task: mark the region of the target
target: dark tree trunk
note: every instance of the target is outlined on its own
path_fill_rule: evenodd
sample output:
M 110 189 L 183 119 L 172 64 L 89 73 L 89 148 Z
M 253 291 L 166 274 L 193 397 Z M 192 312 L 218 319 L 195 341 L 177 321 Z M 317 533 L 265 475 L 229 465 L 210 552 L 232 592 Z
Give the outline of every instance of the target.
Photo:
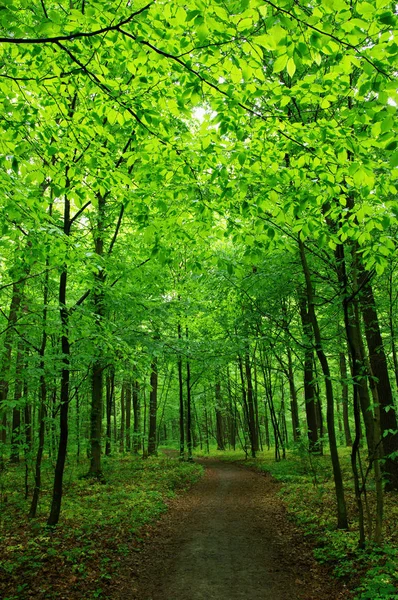
M 14 405 L 12 416 L 11 452 L 10 457 L 10 461 L 13 463 L 19 463 L 20 458 L 19 455 L 19 451 L 21 443 L 21 413 L 20 406 L 23 388 L 22 375 L 23 355 L 21 341 L 18 345 L 16 364 L 16 372 L 14 394 Z
M 148 455 L 152 456 L 157 454 L 157 442 L 156 438 L 157 428 L 157 397 L 158 383 L 157 360 L 153 359 L 151 367 L 151 371 L 150 382 L 151 388 L 149 402 L 149 421 L 148 444 Z
M 132 393 L 130 380 L 123 383 L 125 390 L 125 399 L 126 421 L 126 451 L 131 452 L 131 400 L 132 398 L 131 391 Z
M 278 422 L 273 399 L 273 390 L 271 374 L 271 368 L 269 362 L 266 363 L 266 354 L 260 352 L 261 365 L 263 376 L 264 386 L 266 397 L 266 404 L 268 404 L 274 436 L 275 450 L 275 460 L 279 461 L 281 457 L 280 454 L 280 448 L 282 448 L 283 457 L 285 457 L 285 448 L 282 434 Z
M 184 407 L 183 384 L 183 374 L 182 359 L 180 355 L 178 358 L 178 367 L 179 389 L 179 417 L 180 439 L 180 458 L 183 459 L 185 454 L 185 434 L 184 411 Z M 181 326 L 182 325 L 178 324 L 178 337 L 180 344 L 182 339 L 181 330 Z
M 340 352 L 339 356 L 340 358 L 340 370 L 342 393 L 342 403 L 343 423 L 345 442 L 346 447 L 352 447 L 352 440 L 350 428 L 348 406 L 349 395 L 347 365 L 345 352 Z
M 236 406 L 234 402 L 233 402 L 231 386 L 231 378 L 229 368 L 227 368 L 227 384 L 229 407 L 229 442 L 234 451 L 236 448 L 236 429 L 237 425 L 236 420 Z
M 249 430 L 249 414 L 247 402 L 246 386 L 243 367 L 243 363 L 242 359 L 240 355 L 238 355 L 238 361 L 240 377 L 241 381 L 242 401 L 243 412 L 244 420 L 247 430 Z
M 106 434 L 105 453 L 106 457 L 111 455 L 111 445 L 112 431 L 111 429 L 112 425 L 111 420 L 114 401 L 114 370 L 115 369 L 111 368 L 107 375 L 106 380 Z
M 299 247 L 301 262 L 306 283 L 306 288 L 308 307 L 308 312 L 312 327 L 315 343 L 315 349 L 323 372 L 325 384 L 327 405 L 327 425 L 329 441 L 329 446 L 333 471 L 337 509 L 338 528 L 344 529 L 348 528 L 347 512 L 345 502 L 343 482 L 339 458 L 337 448 L 334 418 L 334 401 L 331 375 L 327 358 L 323 348 L 322 340 L 316 313 L 315 309 L 313 288 L 303 242 L 299 238 Z
M 361 344 L 361 335 L 357 311 L 353 304 L 354 299 L 349 300 L 348 287 L 348 279 L 346 269 L 344 245 L 338 245 L 335 252 L 338 277 L 342 299 L 346 335 L 351 358 L 353 389 L 353 400 L 355 431 L 355 437 L 353 441 L 351 457 L 351 464 L 354 477 L 354 487 L 359 519 L 359 544 L 362 548 L 365 543 L 364 512 L 363 508 L 362 495 L 358 465 L 360 459 L 359 448 L 361 435 L 360 420 L 360 405 L 364 402 L 370 405 L 364 367 L 364 359 Z M 369 455 L 373 457 L 374 447 L 373 421 L 370 427 L 366 427 Z M 364 419 L 368 418 L 364 413 Z
M 282 302 L 283 322 L 283 327 L 285 334 L 285 341 L 287 361 L 287 376 L 289 384 L 290 400 L 290 405 L 292 421 L 293 439 L 295 443 L 300 439 L 300 429 L 298 405 L 297 397 L 297 393 L 294 380 L 294 376 L 292 356 L 291 347 L 290 348 L 289 325 L 287 315 L 287 310 L 285 301 Z
M 24 393 L 26 402 L 24 408 L 24 420 L 25 442 L 28 453 L 32 451 L 32 412 L 31 407 L 28 402 L 28 395 Z
M 247 398 L 249 425 L 249 431 L 251 447 L 251 456 L 254 458 L 259 448 L 258 445 L 257 429 L 255 416 L 254 401 L 253 387 L 252 380 L 251 367 L 249 354 L 250 353 L 246 352 L 245 357 L 245 367 L 247 386 Z
M 91 374 L 91 407 L 90 422 L 91 426 L 90 435 L 90 445 L 91 457 L 89 474 L 95 477 L 102 477 L 101 455 L 102 433 L 103 393 L 103 360 L 101 354 L 100 348 L 92 365 Z M 93 310 L 95 318 L 95 326 L 99 336 L 102 328 L 102 321 L 104 314 L 104 292 L 103 288 L 105 279 L 105 271 L 101 267 L 94 275 Z M 97 199 L 98 203 L 97 226 L 94 232 L 94 250 L 100 262 L 104 254 L 104 229 L 105 207 L 106 201 L 104 195 L 97 193 Z
M 255 354 L 254 352 L 253 357 L 253 364 L 254 386 L 254 402 L 255 414 L 256 432 L 258 447 L 259 451 L 263 451 L 262 438 L 261 433 L 259 413 L 258 392 L 257 364 Z
M 7 440 L 7 411 L 5 404 L 8 396 L 9 386 L 9 373 L 11 362 L 12 347 L 14 334 L 14 328 L 17 321 L 23 294 L 24 283 L 17 282 L 12 285 L 12 293 L 7 324 L 7 328 L 4 334 L 4 344 L 0 359 L 0 413 L 1 417 L 0 438 L 0 442 L 5 444 Z
M 293 438 L 296 443 L 300 438 L 300 432 L 299 413 L 298 408 L 297 393 L 295 385 L 291 352 L 290 346 L 288 343 L 287 347 L 288 369 L 288 376 L 290 396 L 290 403 L 292 419 Z
M 60 514 L 63 489 L 63 477 L 67 450 L 68 434 L 69 389 L 70 381 L 70 353 L 69 330 L 69 311 L 66 304 L 67 280 L 68 271 L 66 262 L 60 277 L 59 292 L 60 317 L 62 329 L 61 343 L 62 359 L 62 364 L 60 398 L 60 433 L 57 458 L 55 470 L 52 503 L 49 517 L 46 523 L 50 526 L 54 526 L 58 523 Z M 69 237 L 70 231 L 70 204 L 67 196 L 65 196 L 64 209 L 64 232 L 65 236 Z M 67 181 L 66 187 L 68 187 L 68 177 L 66 177 Z
M 91 370 L 91 402 L 90 425 L 90 474 L 96 477 L 102 477 L 101 456 L 102 421 L 103 401 L 103 371 L 101 361 L 95 361 Z
M 120 453 L 124 453 L 125 435 L 125 395 L 124 397 L 125 391 L 124 387 L 122 384 L 121 393 L 120 403 L 121 405 L 121 419 L 120 432 L 119 449 Z
M 313 370 L 314 356 L 312 345 L 312 341 L 313 337 L 310 318 L 308 313 L 306 299 L 301 297 L 300 302 L 300 313 L 302 326 L 305 340 L 304 359 L 304 392 L 306 417 L 308 433 L 309 447 L 310 452 L 315 452 L 319 451 L 318 436 L 318 428 L 316 410 L 316 394 L 314 380 L 314 374 Z
M 282 378 L 281 387 L 281 400 L 279 420 L 281 430 L 283 439 L 283 448 L 285 449 L 289 444 L 287 427 L 286 418 L 285 404 L 284 383 Z M 283 458 L 286 458 L 286 452 L 283 453 Z
M 192 411 L 191 388 L 191 381 L 190 364 L 187 360 L 186 366 L 187 380 L 186 378 L 187 398 L 187 455 L 188 461 L 192 461 Z
M 386 486 L 387 491 L 398 490 L 398 425 L 388 371 L 387 361 L 380 329 L 376 305 L 370 280 L 369 273 L 362 269 L 359 284 L 362 290 L 360 299 L 371 368 L 372 374 L 375 378 L 378 398 L 380 402 L 380 419 L 382 439 L 385 458 L 383 467 L 384 475 L 387 481 Z
M 266 399 L 264 402 L 264 418 L 265 434 L 265 438 L 267 449 L 268 450 L 270 450 L 270 440 L 269 421 L 267 401 Z
M 391 266 L 389 274 L 389 325 L 391 344 L 391 349 L 393 361 L 395 380 L 396 389 L 398 390 L 398 357 L 397 352 L 395 335 L 394 316 L 394 305 L 393 292 L 394 288 L 393 283 L 393 270 Z
M 215 387 L 215 392 L 216 404 L 215 408 L 216 418 L 216 431 L 217 449 L 222 451 L 225 450 L 224 431 L 224 427 L 222 409 L 222 404 L 221 385 L 219 381 L 217 381 Z
M 45 354 L 47 342 L 47 323 L 49 284 L 49 260 L 47 254 L 46 265 L 46 270 L 44 282 L 43 304 L 42 323 L 42 336 L 40 350 L 40 367 L 39 365 L 40 374 L 38 424 L 39 428 L 38 437 L 38 448 L 36 457 L 34 483 L 32 499 L 29 514 L 29 518 L 36 518 L 38 502 L 41 488 L 41 467 L 44 448 L 45 436 L 45 422 L 47 411 L 46 407 L 47 399 L 47 384 L 45 374 Z M 50 217 L 52 213 L 52 205 L 50 205 Z
M 139 454 L 140 442 L 140 412 L 139 391 L 140 389 L 138 380 L 134 380 L 133 385 L 133 427 L 134 431 L 133 434 L 133 451 L 135 454 Z

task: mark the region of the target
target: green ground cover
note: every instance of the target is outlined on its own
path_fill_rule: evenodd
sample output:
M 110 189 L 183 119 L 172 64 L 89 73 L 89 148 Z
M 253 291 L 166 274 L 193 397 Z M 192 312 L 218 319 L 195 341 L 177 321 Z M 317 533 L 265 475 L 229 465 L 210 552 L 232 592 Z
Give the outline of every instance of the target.
M 26 517 L 30 504 L 24 497 L 24 475 L 22 467 L 7 467 L 0 475 L 0 544 L 2 551 L 0 566 L 0 597 L 4 600 L 35 598 L 107 598 L 107 590 L 116 577 L 124 556 L 133 551 L 139 551 L 142 540 L 140 528 L 156 520 L 167 508 L 167 501 L 174 497 L 176 492 L 187 488 L 200 478 L 203 470 L 200 465 L 182 462 L 165 457 L 145 459 L 126 456 L 122 458 L 109 458 L 104 463 L 104 482 L 84 478 L 89 466 L 84 462 L 68 466 L 66 481 L 62 522 L 52 531 L 45 526 L 50 501 L 51 479 L 45 477 L 43 494 L 37 519 L 30 521 Z M 47 463 L 48 473 L 52 466 Z

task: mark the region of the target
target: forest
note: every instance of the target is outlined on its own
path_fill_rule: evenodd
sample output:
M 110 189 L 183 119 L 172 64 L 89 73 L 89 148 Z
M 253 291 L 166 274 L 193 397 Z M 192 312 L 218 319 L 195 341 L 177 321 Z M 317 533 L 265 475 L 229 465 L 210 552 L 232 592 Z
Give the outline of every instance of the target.
M 0 9 L 1 176 L 0 181 L 0 596 L 5 599 L 148 598 L 139 590 L 116 592 L 131 555 L 139 562 L 155 522 L 204 482 L 208 472 L 241 473 L 248 487 L 255 473 L 277 482 L 279 503 L 308 544 L 322 577 L 335 577 L 336 598 L 382 600 L 398 598 L 398 314 L 397 189 L 398 185 L 396 4 L 385 0 L 136 0 L 1 0 Z M 156 599 L 209 598 L 193 590 L 190 596 L 164 590 Z M 333 598 L 325 592 L 306 592 L 296 598 Z M 218 600 L 244 597 L 220 590 Z

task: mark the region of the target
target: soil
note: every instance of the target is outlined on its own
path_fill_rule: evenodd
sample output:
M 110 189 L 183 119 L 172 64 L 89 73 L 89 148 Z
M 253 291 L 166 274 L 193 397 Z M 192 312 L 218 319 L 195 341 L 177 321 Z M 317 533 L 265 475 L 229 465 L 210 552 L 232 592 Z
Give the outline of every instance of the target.
M 112 597 L 119 600 L 330 600 L 342 600 L 350 597 L 348 591 L 329 576 L 328 572 L 313 559 L 310 545 L 299 530 L 289 521 L 283 504 L 277 493 L 280 486 L 268 475 L 255 472 L 236 464 L 213 460 L 202 460 L 206 470 L 203 479 L 187 492 L 171 502 L 169 510 L 156 525 L 146 530 L 146 539 L 133 555 L 129 557 L 118 581 L 118 589 Z

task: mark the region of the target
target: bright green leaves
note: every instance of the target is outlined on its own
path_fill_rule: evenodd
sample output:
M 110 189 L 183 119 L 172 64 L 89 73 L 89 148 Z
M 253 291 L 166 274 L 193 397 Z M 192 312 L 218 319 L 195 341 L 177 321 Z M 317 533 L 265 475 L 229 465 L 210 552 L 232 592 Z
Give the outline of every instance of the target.
M 288 62 L 289 58 L 286 54 L 283 54 L 277 58 L 274 63 L 273 68 L 273 72 L 275 73 L 279 73 L 279 72 L 284 70 Z
M 397 151 L 393 153 L 390 158 L 390 164 L 392 168 L 398 167 L 398 151 Z
M 287 71 L 290 77 L 294 77 L 293 76 L 296 70 L 296 65 L 294 60 L 292 57 L 288 59 L 287 64 Z
M 200 43 L 204 43 L 207 39 L 209 35 L 209 31 L 206 24 L 203 22 L 197 27 L 196 31 L 197 37 Z

